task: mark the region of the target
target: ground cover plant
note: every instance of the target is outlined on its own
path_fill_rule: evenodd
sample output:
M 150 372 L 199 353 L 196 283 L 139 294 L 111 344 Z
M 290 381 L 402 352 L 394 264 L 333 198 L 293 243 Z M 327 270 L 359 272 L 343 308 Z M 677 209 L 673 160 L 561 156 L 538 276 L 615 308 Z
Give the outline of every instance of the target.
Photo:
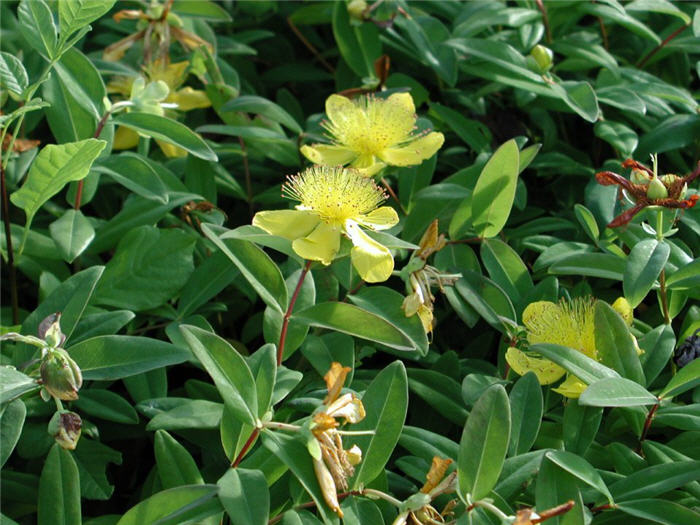
M 2 253 L 0 444 L 0 523 L 123 525 L 202 523 L 243 525 L 384 524 L 698 524 L 700 520 L 700 210 L 698 202 L 700 116 L 696 99 L 700 48 L 700 11 L 695 3 L 660 0 L 368 2 L 23 0 L 0 2 Z

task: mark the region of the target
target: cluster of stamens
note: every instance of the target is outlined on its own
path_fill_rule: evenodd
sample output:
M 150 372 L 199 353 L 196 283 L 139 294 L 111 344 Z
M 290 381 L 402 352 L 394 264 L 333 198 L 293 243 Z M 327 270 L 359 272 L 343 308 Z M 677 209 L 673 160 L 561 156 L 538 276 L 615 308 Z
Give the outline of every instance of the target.
M 386 193 L 375 183 L 373 179 L 364 177 L 356 170 L 339 167 L 313 166 L 298 174 L 289 176 L 281 188 L 283 196 L 300 202 L 302 207 L 316 212 L 323 221 L 332 224 L 341 224 L 345 221 L 373 211 L 387 199 Z

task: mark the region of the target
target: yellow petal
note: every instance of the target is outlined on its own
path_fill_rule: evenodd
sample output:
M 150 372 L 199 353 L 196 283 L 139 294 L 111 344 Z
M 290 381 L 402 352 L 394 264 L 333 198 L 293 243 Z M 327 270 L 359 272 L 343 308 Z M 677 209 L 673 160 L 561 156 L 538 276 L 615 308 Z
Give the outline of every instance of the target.
M 402 166 L 416 165 L 433 156 L 442 145 L 444 141 L 444 137 L 442 133 L 436 132 L 432 132 L 427 135 L 418 138 L 400 147 L 390 147 L 379 153 L 379 157 L 389 165 Z
M 531 357 L 515 347 L 510 347 L 507 351 L 505 356 L 506 360 L 512 369 L 521 376 L 530 371 L 534 372 L 539 382 L 543 385 L 550 384 L 558 380 L 565 374 L 565 370 L 551 361 L 543 358 Z
M 318 144 L 312 145 L 305 145 L 300 148 L 301 153 L 309 160 L 314 163 L 329 166 L 337 166 L 344 165 L 354 160 L 358 156 L 355 152 L 343 146 Z
M 158 145 L 167 158 L 181 158 L 187 156 L 187 151 L 179 147 L 169 143 L 156 139 Z
M 398 223 L 399 219 L 396 211 L 391 206 L 382 206 L 365 215 L 360 216 L 357 220 L 357 222 L 370 228 L 376 230 L 382 230 L 391 228 Z
M 347 393 L 337 399 L 326 408 L 326 414 L 334 418 L 343 418 L 345 423 L 356 423 L 365 418 L 366 414 L 364 407 L 360 399 L 356 398 L 354 394 L 350 393 Z
M 170 95 L 166 101 L 172 103 L 176 103 L 178 106 L 177 110 L 188 111 L 194 109 L 211 107 L 211 102 L 204 91 L 194 89 L 190 87 L 185 87 Z
M 383 282 L 389 278 L 394 268 L 394 261 L 389 249 L 385 247 L 364 233 L 356 223 L 352 221 L 346 221 L 345 230 L 352 242 L 354 246 L 351 251 L 351 258 L 353 265 L 363 280 L 367 282 Z
M 558 387 L 552 390 L 568 398 L 578 398 L 583 392 L 587 387 L 587 385 L 581 381 L 575 376 L 569 375 L 565 381 L 561 383 Z
M 138 145 L 139 139 L 138 133 L 132 129 L 120 126 L 117 129 L 114 135 L 113 149 L 117 150 L 130 149 L 135 147 Z
M 382 162 L 376 162 L 370 166 L 366 168 L 356 168 L 358 172 L 365 177 L 372 177 L 379 173 L 382 169 L 386 167 L 386 164 Z
M 633 309 L 631 305 L 626 298 L 621 296 L 612 304 L 612 308 L 623 318 L 628 326 L 632 325 L 634 319 L 633 314 Z
M 398 105 L 410 112 L 415 114 L 415 107 L 414 102 L 410 93 L 406 92 L 404 93 L 395 93 L 387 98 L 387 102 L 389 103 Z
M 438 456 L 434 456 L 428 473 L 426 476 L 426 482 L 420 490 L 420 492 L 427 494 L 437 487 L 445 475 L 448 468 L 452 461 L 451 459 L 442 458 Z
M 328 405 L 335 401 L 340 393 L 348 374 L 353 368 L 343 366 L 338 362 L 332 362 L 331 367 L 323 377 L 327 387 L 328 393 L 324 400 L 324 404 Z
M 545 342 L 562 344 L 557 341 L 553 341 L 547 328 L 551 325 L 554 326 L 558 325 L 561 317 L 561 311 L 558 304 L 548 301 L 536 301 L 528 305 L 524 310 L 522 316 L 523 323 L 527 329 L 528 333 L 528 341 L 532 344 Z
M 351 100 L 344 96 L 333 94 L 326 101 L 325 107 L 327 116 L 330 121 L 337 126 L 342 124 L 344 122 L 354 113 L 361 111 Z
M 322 460 L 313 459 L 313 465 L 316 476 L 323 495 L 324 499 L 327 504 L 339 517 L 343 518 L 343 512 L 341 511 L 337 495 L 335 483 L 331 474 L 328 468 Z
M 319 216 L 309 211 L 303 210 L 275 210 L 273 211 L 263 211 L 256 213 L 251 224 L 260 228 L 273 235 L 283 237 L 289 240 L 294 240 L 304 237 L 312 232 L 320 222 Z
M 336 256 L 340 246 L 340 231 L 323 222 L 319 222 L 316 228 L 310 234 L 303 238 L 299 238 L 293 241 L 292 247 L 295 252 L 301 257 L 308 260 L 316 260 L 321 262 L 325 265 L 329 265 Z

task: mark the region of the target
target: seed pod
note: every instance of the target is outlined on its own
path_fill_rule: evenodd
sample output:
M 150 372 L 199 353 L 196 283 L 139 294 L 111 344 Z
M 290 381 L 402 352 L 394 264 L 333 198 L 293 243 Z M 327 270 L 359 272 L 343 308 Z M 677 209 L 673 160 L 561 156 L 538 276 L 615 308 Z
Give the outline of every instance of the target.
M 66 410 L 60 410 L 55 413 L 49 422 L 47 430 L 48 432 L 62 448 L 69 450 L 75 449 L 81 435 L 82 421 L 79 415 L 73 412 Z
M 647 184 L 650 182 L 651 178 L 648 173 L 643 170 L 637 168 L 633 168 L 630 174 L 630 179 L 633 183 L 638 184 Z
M 647 197 L 652 200 L 663 199 L 668 197 L 668 191 L 666 187 L 661 180 L 657 176 L 651 180 L 647 189 Z
M 44 387 L 50 395 L 61 400 L 66 400 L 70 401 L 78 399 L 78 391 L 82 385 L 82 375 L 80 369 L 76 363 L 71 359 L 66 351 L 60 348 L 50 348 L 43 358 L 40 367 L 41 380 Z

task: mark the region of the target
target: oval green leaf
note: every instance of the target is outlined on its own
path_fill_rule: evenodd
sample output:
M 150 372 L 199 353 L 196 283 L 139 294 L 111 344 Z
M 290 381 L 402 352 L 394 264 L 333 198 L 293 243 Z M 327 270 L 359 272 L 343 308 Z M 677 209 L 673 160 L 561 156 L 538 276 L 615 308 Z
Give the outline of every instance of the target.
M 667 261 L 670 254 L 670 244 L 654 239 L 645 239 L 635 244 L 628 257 L 623 278 L 623 290 L 625 296 L 634 309 L 639 305 L 651 289 Z

